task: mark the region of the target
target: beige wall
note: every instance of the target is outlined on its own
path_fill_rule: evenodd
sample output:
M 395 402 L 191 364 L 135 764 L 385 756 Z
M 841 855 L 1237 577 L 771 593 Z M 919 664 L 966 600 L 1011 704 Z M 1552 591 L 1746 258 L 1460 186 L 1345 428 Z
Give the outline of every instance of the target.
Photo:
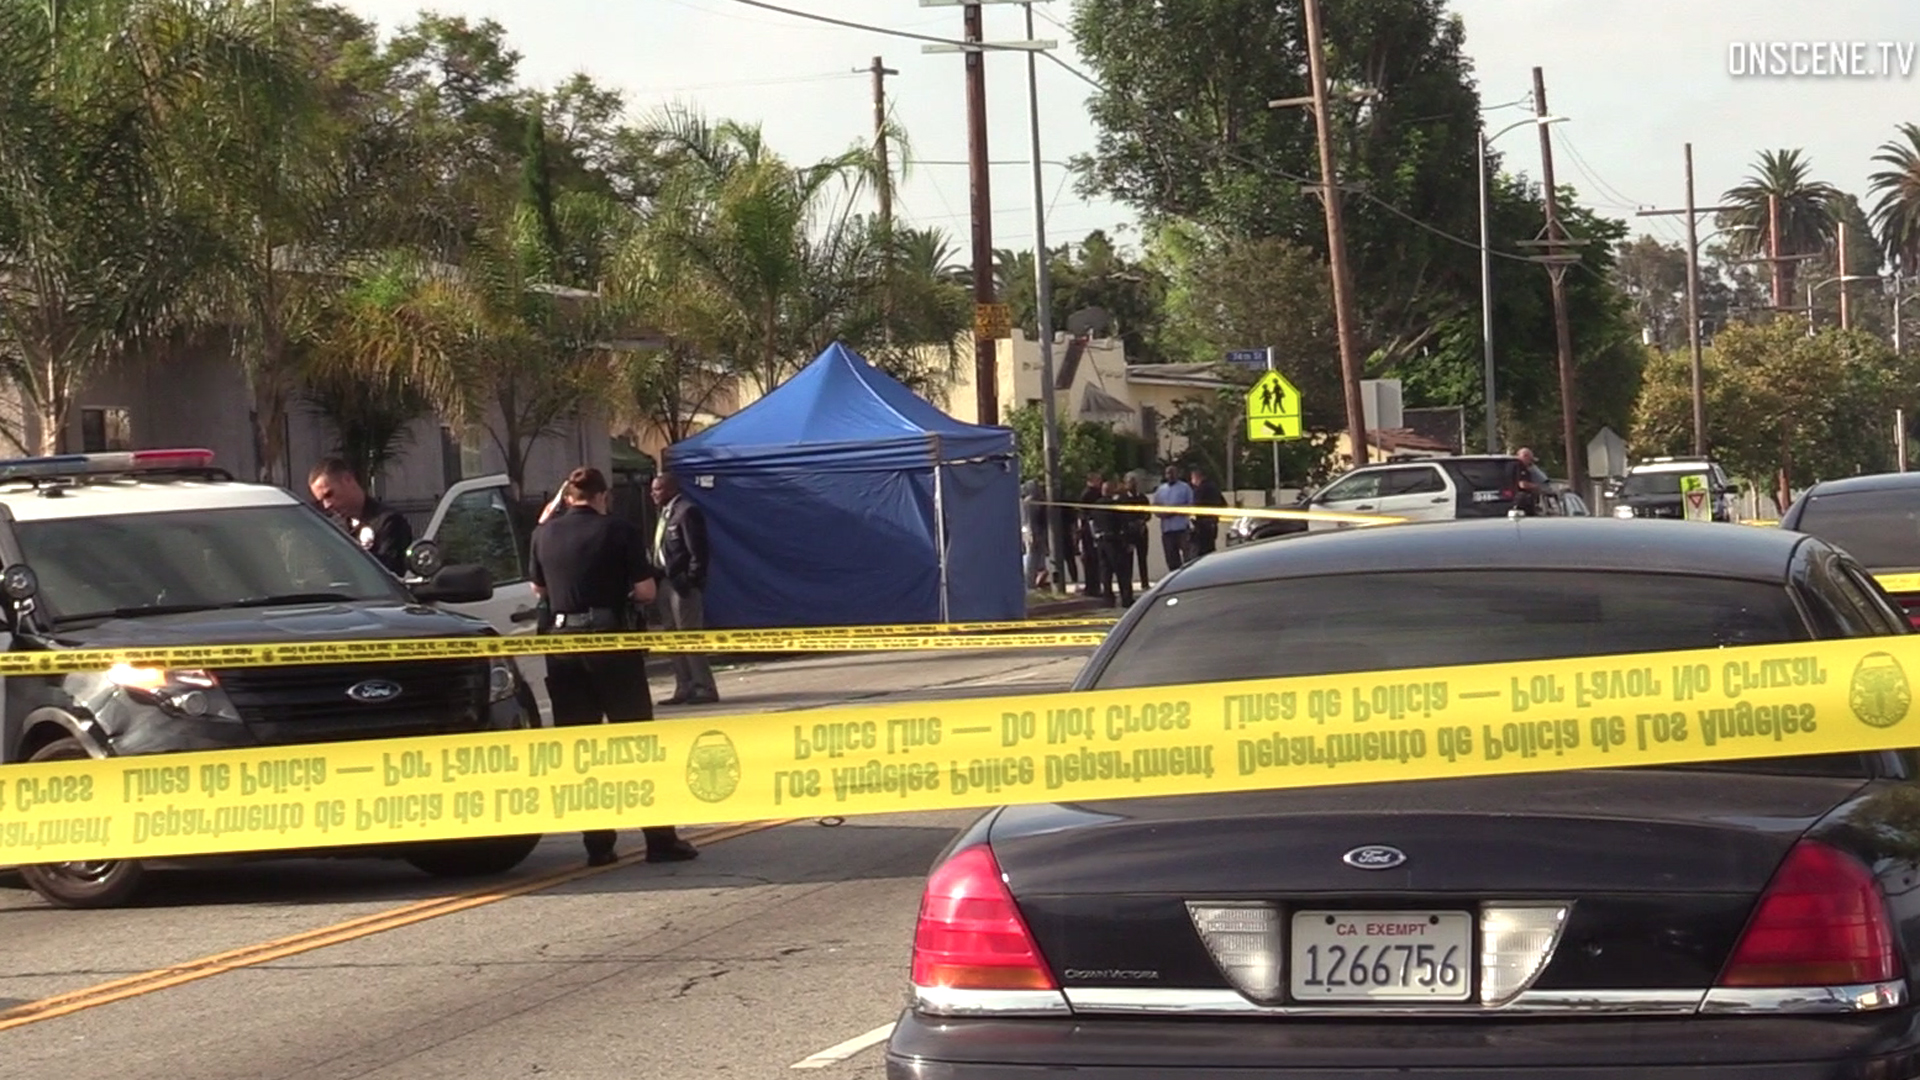
M 83 411 L 91 406 L 126 409 L 132 448 L 203 447 L 214 451 L 216 464 L 244 480 L 257 475 L 249 417 L 253 403 L 245 382 L 222 343 L 170 353 L 164 360 L 130 363 L 99 373 L 77 397 L 68 422 L 68 448 L 75 453 L 83 449 Z M 504 472 L 504 454 L 483 434 L 469 439 L 466 454 L 455 445 L 450 455 L 443 448 L 442 426 L 436 418 L 415 422 L 411 439 L 377 484 L 379 494 L 390 501 L 409 502 L 435 499 L 445 490 L 447 478 Z M 530 453 L 525 479 L 529 495 L 552 491 L 569 470 L 583 463 L 609 470 L 611 451 L 605 422 L 590 416 L 555 435 L 537 441 Z M 300 400 L 289 405 L 286 468 L 297 491 L 312 463 L 331 452 L 335 440 L 329 425 Z M 28 423 L 29 449 L 36 424 Z
M 1038 406 L 1043 396 L 1041 350 L 1037 340 L 1030 340 L 1016 327 L 1013 338 L 997 342 L 997 398 L 1001 414 L 993 422 L 1005 425 L 1012 411 L 1030 403 Z M 1073 384 L 1066 390 L 1056 390 L 1056 407 L 1061 418 L 1083 418 L 1081 411 L 1088 386 L 1093 386 L 1122 401 L 1129 401 L 1124 348 L 1118 339 L 1090 341 L 1075 369 Z M 974 345 L 969 334 L 959 344 L 964 359 L 958 377 L 931 402 L 955 418 L 970 423 L 980 422 L 976 406 L 976 381 L 971 360 Z M 1057 334 L 1052 356 L 1056 376 L 1066 362 L 1069 346 L 1065 334 Z M 1109 420 L 1121 428 L 1138 434 L 1138 413 L 1131 416 L 1098 419 Z

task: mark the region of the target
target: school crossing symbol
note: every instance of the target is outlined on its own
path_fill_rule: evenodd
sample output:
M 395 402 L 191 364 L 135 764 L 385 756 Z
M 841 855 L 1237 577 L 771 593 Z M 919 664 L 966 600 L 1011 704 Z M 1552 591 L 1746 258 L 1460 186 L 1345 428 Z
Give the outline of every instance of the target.
M 1301 392 L 1277 370 L 1268 370 L 1249 390 L 1246 401 L 1249 441 L 1277 441 L 1303 438 Z

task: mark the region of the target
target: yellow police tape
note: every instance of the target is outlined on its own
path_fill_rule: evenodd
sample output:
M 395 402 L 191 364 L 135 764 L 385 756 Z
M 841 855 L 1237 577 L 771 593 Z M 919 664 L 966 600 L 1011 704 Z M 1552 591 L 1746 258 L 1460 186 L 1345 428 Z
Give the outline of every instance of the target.
M 0 860 L 19 863 L 171 856 L 782 818 L 1480 776 L 1894 748 L 1920 744 L 1906 667 L 1920 660 L 1920 648 L 1897 637 L 1224 683 L 825 709 L 816 711 L 31 764 L 0 768 Z
M 541 655 L 571 655 L 640 650 L 674 653 L 872 652 L 925 650 L 1036 649 L 1097 645 L 1106 636 L 1103 631 L 1062 631 L 966 635 L 958 633 L 884 634 L 821 634 L 805 629 L 778 631 L 715 631 L 493 636 L 465 638 L 399 639 L 143 647 L 85 648 L 0 653 L 0 676 L 23 676 L 111 670 L 125 666 L 174 669 L 249 668 L 323 664 L 374 663 L 413 660 L 449 660 Z
M 1105 510 L 1167 515 L 1284 520 L 1321 520 L 1344 524 L 1371 526 L 1406 523 L 1407 519 L 1386 515 L 1329 511 L 1270 508 L 1242 508 L 1175 506 L 1162 506 L 1146 504 L 1097 504 L 1039 501 L 1035 505 L 1097 511 Z
M 1889 593 L 1905 593 L 1920 592 L 1920 573 L 1889 573 L 1875 575 L 1876 582 Z

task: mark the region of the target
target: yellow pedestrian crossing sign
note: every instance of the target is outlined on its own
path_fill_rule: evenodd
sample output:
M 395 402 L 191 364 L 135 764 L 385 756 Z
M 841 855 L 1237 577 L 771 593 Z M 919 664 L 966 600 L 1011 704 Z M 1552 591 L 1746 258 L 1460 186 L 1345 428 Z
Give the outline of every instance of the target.
M 1246 399 L 1249 441 L 1277 441 L 1303 438 L 1301 392 L 1279 372 L 1270 370 L 1251 388 Z

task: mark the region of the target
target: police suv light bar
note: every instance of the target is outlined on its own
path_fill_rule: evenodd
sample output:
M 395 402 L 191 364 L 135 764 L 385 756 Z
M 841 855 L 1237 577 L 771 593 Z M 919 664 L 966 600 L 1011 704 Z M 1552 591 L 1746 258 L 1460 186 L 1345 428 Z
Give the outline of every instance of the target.
M 0 460 L 0 481 L 21 479 L 133 473 L 174 469 L 204 468 L 211 465 L 215 454 L 209 449 L 181 448 L 121 452 L 63 455 Z

